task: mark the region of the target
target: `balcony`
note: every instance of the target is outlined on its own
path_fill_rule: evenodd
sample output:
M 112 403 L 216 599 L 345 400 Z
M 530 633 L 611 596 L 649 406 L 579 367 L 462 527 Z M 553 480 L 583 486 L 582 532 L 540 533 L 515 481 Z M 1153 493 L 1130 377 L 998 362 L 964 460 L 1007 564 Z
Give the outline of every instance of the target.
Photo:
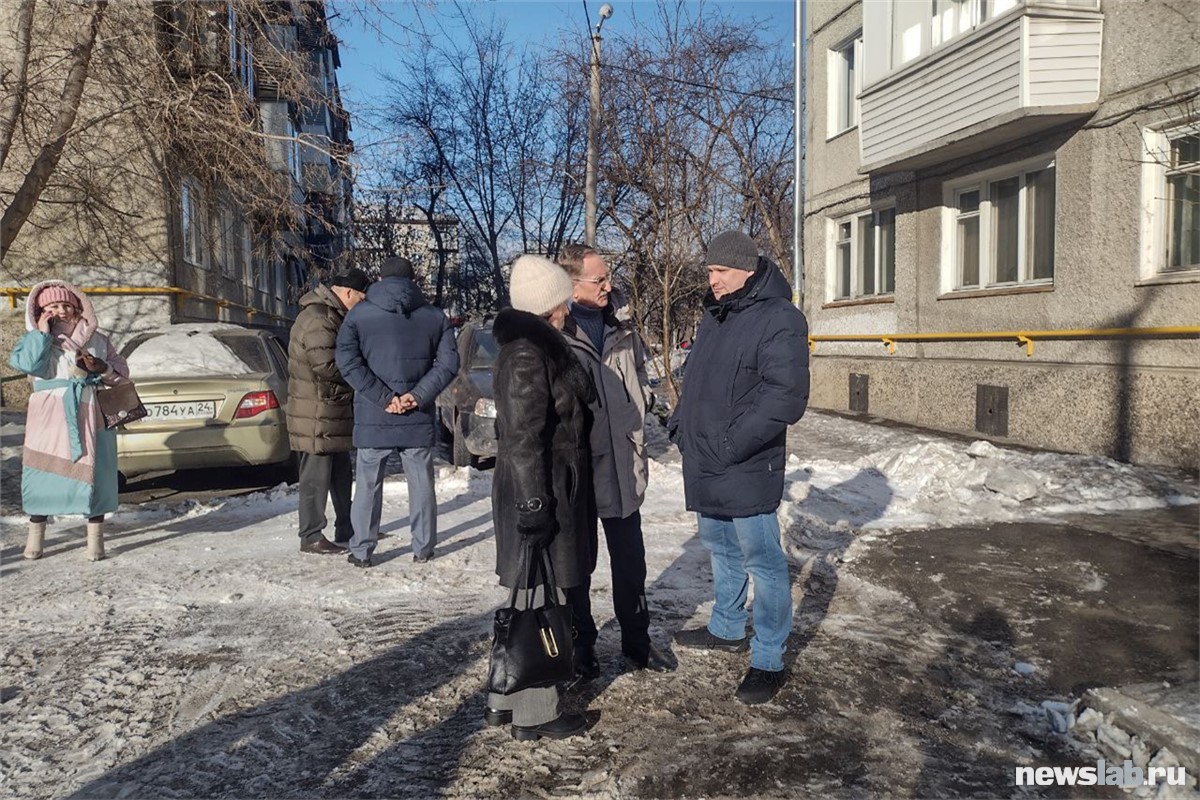
M 1095 9 L 1069 7 L 1047 0 L 1029 0 L 932 49 L 927 46 L 934 20 L 927 18 L 922 32 L 920 19 L 907 32 L 924 33 L 920 56 L 870 82 L 860 93 L 860 174 L 917 169 L 980 152 L 1003 143 L 1025 138 L 1094 113 L 1099 93 L 1103 15 Z M 866 51 L 892 53 L 886 45 L 892 38 L 869 22 L 864 27 Z M 906 34 L 903 43 L 918 42 Z M 880 26 L 898 24 L 887 18 Z

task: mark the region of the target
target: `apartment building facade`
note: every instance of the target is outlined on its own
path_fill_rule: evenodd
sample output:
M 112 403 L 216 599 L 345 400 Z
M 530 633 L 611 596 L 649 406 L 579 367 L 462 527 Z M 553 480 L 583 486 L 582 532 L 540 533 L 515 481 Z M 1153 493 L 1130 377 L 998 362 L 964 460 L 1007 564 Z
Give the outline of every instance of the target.
M 350 123 L 337 89 L 338 47 L 320 0 L 231 0 L 227 2 L 180 1 L 109 5 L 100 37 L 127 44 L 95 48 L 80 108 L 80 120 L 59 170 L 65 185 L 89 174 L 98 191 L 91 195 L 49 187 L 22 233 L 4 257 L 4 287 L 16 291 L 46 277 L 61 277 L 95 290 L 92 295 L 102 325 L 120 340 L 138 330 L 184 321 L 229 322 L 285 330 L 298 309 L 295 301 L 317 280 L 343 264 L 350 246 L 351 175 L 347 165 Z M 61 7 L 36 5 L 33 51 L 53 55 L 55 43 L 42 40 L 73 24 Z M 18 332 L 21 320 L 9 318 L 4 329 Z M 15 22 L 15 9 L 10 7 L 5 27 Z
M 1107 0 L 812 0 L 807 4 L 807 140 L 805 204 L 805 308 L 814 340 L 812 404 L 1039 447 L 1196 469 L 1200 457 L 1200 345 L 1194 333 L 1200 318 L 1200 58 L 1193 33 L 1170 0 L 1124 3 Z

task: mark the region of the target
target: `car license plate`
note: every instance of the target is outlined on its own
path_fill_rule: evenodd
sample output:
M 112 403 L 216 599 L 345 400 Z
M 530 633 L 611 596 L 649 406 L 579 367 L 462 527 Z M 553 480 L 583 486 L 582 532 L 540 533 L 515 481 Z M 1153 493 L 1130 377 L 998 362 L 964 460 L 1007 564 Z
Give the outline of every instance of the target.
M 194 401 L 192 402 L 179 402 L 146 404 L 148 414 L 145 420 L 173 420 L 206 419 L 216 417 L 216 401 Z

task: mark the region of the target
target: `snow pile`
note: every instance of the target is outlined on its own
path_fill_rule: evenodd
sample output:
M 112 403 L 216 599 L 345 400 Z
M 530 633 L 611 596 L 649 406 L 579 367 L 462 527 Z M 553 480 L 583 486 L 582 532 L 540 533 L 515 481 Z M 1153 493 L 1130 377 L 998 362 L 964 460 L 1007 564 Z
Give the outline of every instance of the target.
M 795 453 L 788 458 L 783 521 L 808 530 L 879 530 L 980 524 L 1024 520 L 1051 521 L 1055 515 L 1158 508 L 1198 503 L 1196 483 L 1183 474 L 1123 464 L 1108 458 L 1006 449 L 981 440 L 968 444 L 950 439 L 889 429 L 873 441 L 871 432 L 851 429 L 872 427 L 865 423 L 823 419 L 820 424 L 832 422 L 838 436 L 872 449 L 858 458 L 806 458 Z

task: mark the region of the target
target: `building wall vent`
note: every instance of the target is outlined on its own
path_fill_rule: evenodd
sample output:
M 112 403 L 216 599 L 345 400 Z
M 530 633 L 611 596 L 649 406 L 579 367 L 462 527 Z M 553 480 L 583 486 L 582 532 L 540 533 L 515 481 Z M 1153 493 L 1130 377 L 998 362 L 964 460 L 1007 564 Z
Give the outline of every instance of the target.
M 975 430 L 981 433 L 1006 437 L 1008 433 L 1009 405 L 1009 392 L 1008 387 L 977 384 L 976 391 L 976 411 Z
M 866 415 L 869 411 L 869 376 L 865 374 L 850 373 L 849 378 L 849 398 L 848 407 L 851 412 Z

